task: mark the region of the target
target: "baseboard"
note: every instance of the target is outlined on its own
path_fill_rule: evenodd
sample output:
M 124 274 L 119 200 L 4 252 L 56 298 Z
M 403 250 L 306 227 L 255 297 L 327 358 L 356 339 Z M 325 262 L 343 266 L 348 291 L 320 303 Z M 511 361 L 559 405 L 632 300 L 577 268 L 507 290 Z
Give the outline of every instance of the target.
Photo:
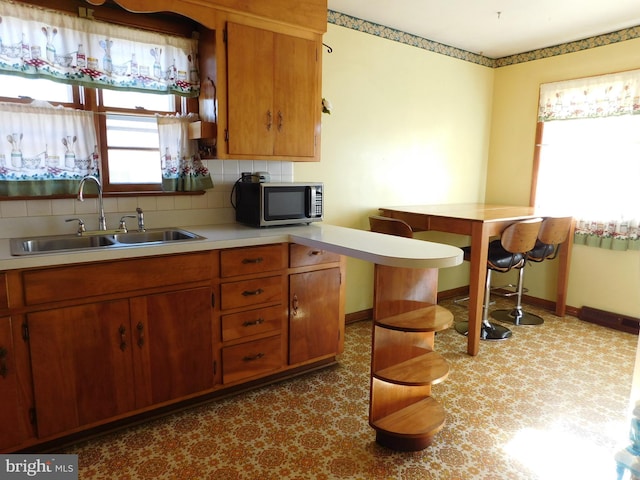
M 522 298 L 524 303 L 542 308 L 551 312 L 555 312 L 555 302 L 539 298 L 525 295 Z M 460 297 L 467 296 L 469 291 L 468 286 L 438 292 L 438 300 L 443 300 Z M 567 315 L 578 317 L 580 310 L 580 308 L 567 305 L 565 310 Z
M 624 315 L 622 315 L 585 306 L 580 309 L 578 316 L 581 320 L 596 324 L 617 330 L 638 335 L 640 331 L 640 319 Z
M 373 310 L 371 309 L 367 309 L 351 313 L 345 315 L 345 324 L 353 323 L 365 320 L 371 320 L 373 317 Z
M 588 322 L 629 333 L 639 334 L 640 330 L 640 319 L 588 307 L 579 308 L 571 306 L 566 306 L 566 314 Z M 523 295 L 523 303 L 530 305 L 536 306 L 551 312 L 555 312 L 555 302 L 526 295 Z M 351 313 L 345 315 L 345 323 L 348 324 L 366 320 L 371 320 L 373 317 L 371 308 Z M 468 287 L 460 287 L 454 289 L 438 292 L 438 301 L 461 297 L 468 295 Z

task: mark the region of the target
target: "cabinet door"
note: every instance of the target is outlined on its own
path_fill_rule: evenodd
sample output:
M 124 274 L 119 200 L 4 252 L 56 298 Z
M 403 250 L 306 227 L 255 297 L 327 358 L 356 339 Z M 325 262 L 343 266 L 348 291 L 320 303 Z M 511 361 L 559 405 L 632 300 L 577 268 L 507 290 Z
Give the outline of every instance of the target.
M 228 124 L 228 153 L 242 155 L 273 155 L 273 147 L 275 124 L 275 114 L 273 104 L 273 89 L 274 81 L 273 74 L 274 46 L 273 33 L 265 30 L 232 23 L 227 23 L 227 40 Z
M 135 396 L 129 311 L 129 303 L 126 299 L 57 309 L 27 314 L 30 343 L 38 432 L 39 437 L 44 437 L 112 417 L 133 410 L 135 406 Z
M 19 444 L 30 436 L 26 421 L 27 416 L 26 407 L 21 405 L 15 359 L 15 351 L 13 345 L 11 319 L 7 317 L 0 317 L 0 426 L 0 450 Z
M 313 160 L 317 148 L 321 111 L 319 42 L 243 25 L 227 23 L 228 154 L 284 157 L 305 157 Z
M 132 299 L 133 322 L 134 341 L 138 347 L 144 349 L 147 359 L 144 370 L 148 385 L 148 402 L 153 404 L 178 398 L 212 388 L 214 384 L 214 366 L 211 288 L 203 287 L 187 290 L 153 295 Z M 146 311 L 146 320 L 138 319 L 136 307 L 140 302 L 144 302 Z
M 317 48 L 316 42 L 309 40 L 281 34 L 276 34 L 274 43 L 275 47 L 274 76 L 275 141 L 274 152 L 275 156 L 296 156 L 311 157 L 315 156 L 316 138 L 316 126 L 319 121 L 320 113 L 317 71 L 319 67 Z
M 335 354 L 339 351 L 340 333 L 340 268 L 335 268 L 328 269 L 290 275 L 289 363 L 294 364 L 321 357 Z

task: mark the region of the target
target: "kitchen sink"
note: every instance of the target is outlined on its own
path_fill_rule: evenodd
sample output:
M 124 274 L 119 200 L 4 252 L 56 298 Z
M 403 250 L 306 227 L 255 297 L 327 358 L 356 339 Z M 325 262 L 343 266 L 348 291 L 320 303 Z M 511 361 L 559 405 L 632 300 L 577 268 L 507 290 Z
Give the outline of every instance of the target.
M 127 244 L 154 243 L 160 242 L 161 243 L 203 238 L 193 233 L 183 230 L 173 229 L 168 230 L 150 230 L 142 232 L 130 232 L 113 235 L 116 243 Z
M 168 229 L 154 229 L 141 232 L 135 231 L 123 233 L 85 234 L 81 236 L 73 235 L 62 235 L 18 238 L 10 239 L 10 249 L 11 255 L 18 256 L 24 255 L 53 253 L 65 251 L 79 251 L 91 249 L 114 248 L 130 246 L 151 244 L 156 245 L 160 244 L 202 239 L 205 237 L 180 229 L 170 228 Z

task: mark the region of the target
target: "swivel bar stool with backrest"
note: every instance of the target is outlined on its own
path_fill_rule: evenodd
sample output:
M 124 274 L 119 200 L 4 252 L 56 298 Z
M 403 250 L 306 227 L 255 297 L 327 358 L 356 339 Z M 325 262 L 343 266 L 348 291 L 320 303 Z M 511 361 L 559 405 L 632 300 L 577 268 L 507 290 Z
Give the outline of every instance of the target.
M 492 241 L 489 245 L 487 260 L 487 270 L 483 309 L 481 333 L 480 338 L 484 340 L 503 340 L 509 338 L 512 334 L 511 330 L 503 326 L 488 321 L 491 289 L 491 271 L 506 272 L 512 269 L 524 267 L 527 252 L 531 250 L 535 245 L 542 219 L 537 218 L 515 222 L 504 229 L 499 240 Z M 455 324 L 456 331 L 464 335 L 468 335 L 468 321 L 463 321 Z M 471 252 L 470 246 L 463 248 L 465 259 L 469 259 Z
M 526 260 L 537 262 L 554 259 L 558 254 L 561 244 L 565 242 L 571 227 L 572 217 L 547 217 L 543 221 L 534 247 L 526 255 Z M 510 310 L 506 309 L 496 310 L 491 313 L 491 317 L 497 320 L 507 322 L 511 322 L 517 325 L 539 325 L 545 321 L 540 316 L 527 312 L 523 311 L 521 302 L 523 289 L 524 273 L 524 266 L 520 268 L 517 286 L 517 299 L 515 308 Z

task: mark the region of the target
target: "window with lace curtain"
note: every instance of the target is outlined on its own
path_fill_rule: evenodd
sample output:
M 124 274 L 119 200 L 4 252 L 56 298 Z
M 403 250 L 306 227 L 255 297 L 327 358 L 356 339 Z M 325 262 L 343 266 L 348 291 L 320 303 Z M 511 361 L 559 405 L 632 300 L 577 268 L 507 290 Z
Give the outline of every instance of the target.
M 198 157 L 196 142 L 187 138 L 188 123 L 197 119 L 197 115 L 189 111 L 197 102 L 187 100 L 199 94 L 199 75 L 197 69 L 197 40 L 82 18 L 57 11 L 1 0 L 0 5 L 0 79 L 3 83 L 0 101 L 0 141 L 0 172 L 0 196 L 11 198 L 74 194 L 81 177 L 91 174 L 100 177 L 105 192 L 156 192 L 212 188 L 210 175 Z M 167 129 L 160 126 L 164 117 L 174 117 L 180 128 Z
M 616 250 L 640 249 L 640 203 L 637 198 L 640 184 L 640 87 L 640 70 L 625 72 L 541 85 L 535 160 L 535 184 L 533 193 L 536 207 L 560 209 L 570 212 L 577 220 L 574 243 Z

